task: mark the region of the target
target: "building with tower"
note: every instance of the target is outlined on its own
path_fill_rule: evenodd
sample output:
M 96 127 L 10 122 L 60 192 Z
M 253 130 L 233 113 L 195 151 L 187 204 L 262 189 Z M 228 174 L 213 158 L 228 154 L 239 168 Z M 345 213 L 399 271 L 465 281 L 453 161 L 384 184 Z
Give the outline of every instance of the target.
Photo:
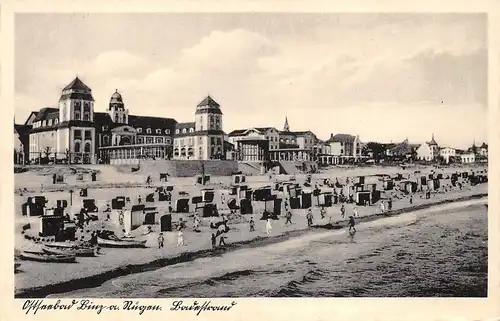
M 416 151 L 418 160 L 432 161 L 436 159 L 436 157 L 440 156 L 440 150 L 439 146 L 434 137 L 433 133 L 431 141 L 421 144 Z
M 170 118 L 130 115 L 122 96 L 117 90 L 111 95 L 106 112 L 95 112 L 92 91 L 83 81 L 77 77 L 63 89 L 57 107 L 46 107 L 31 113 L 23 125 L 14 124 L 14 129 L 20 143 L 15 152 L 15 163 L 30 163 L 34 164 L 53 163 L 80 163 L 138 164 L 141 159 L 194 159 L 203 160 L 224 158 L 224 133 L 222 129 L 222 113 L 219 104 L 209 96 L 198 105 L 195 112 L 195 121 L 191 123 L 179 123 L 174 119 Z
M 173 155 L 174 159 L 195 159 L 199 160 L 218 159 L 222 159 L 225 157 L 224 146 L 224 135 L 222 118 L 223 114 L 218 103 L 212 97 L 208 96 L 197 105 L 194 117 L 194 122 L 178 123 L 175 130 L 174 149 Z

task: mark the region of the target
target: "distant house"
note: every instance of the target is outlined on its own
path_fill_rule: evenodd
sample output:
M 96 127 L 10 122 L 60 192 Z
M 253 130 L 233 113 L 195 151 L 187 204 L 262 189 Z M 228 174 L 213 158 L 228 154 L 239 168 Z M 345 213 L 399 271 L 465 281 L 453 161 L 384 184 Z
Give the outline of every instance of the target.
M 444 147 L 440 148 L 440 156 L 447 162 L 445 163 L 450 163 L 450 158 L 452 158 L 453 159 L 456 155 L 456 149 L 449 147 Z
M 415 145 L 410 144 L 407 138 L 404 141 L 398 144 L 391 144 L 394 146 L 387 146 L 387 148 L 386 155 L 401 158 L 411 158 L 413 153 L 415 149 Z
M 362 146 L 360 141 L 359 136 L 355 136 L 347 134 L 337 134 L 335 135 L 331 134 L 330 138 L 326 142 L 330 147 L 330 155 L 345 157 L 351 157 L 355 159 L 361 157 L 361 146 Z
M 25 164 L 27 160 L 24 158 L 28 155 L 29 151 L 29 134 L 32 127 L 31 125 L 24 125 L 14 124 L 14 164 Z
M 475 163 L 476 159 L 476 155 L 472 152 L 464 152 L 459 155 L 462 163 L 468 164 L 471 163 Z
M 418 160 L 432 161 L 436 159 L 436 157 L 440 155 L 439 150 L 439 146 L 435 140 L 434 135 L 434 133 L 430 142 L 426 142 L 420 145 L 416 151 Z
M 479 147 L 477 148 L 477 152 L 479 156 L 486 157 L 488 157 L 488 146 L 487 144 L 483 142 L 483 144 Z
M 279 133 L 277 129 L 273 127 L 253 127 L 255 128 L 240 129 L 234 130 L 228 134 L 228 141 L 237 147 L 237 141 L 256 139 L 269 140 L 269 150 L 279 149 Z

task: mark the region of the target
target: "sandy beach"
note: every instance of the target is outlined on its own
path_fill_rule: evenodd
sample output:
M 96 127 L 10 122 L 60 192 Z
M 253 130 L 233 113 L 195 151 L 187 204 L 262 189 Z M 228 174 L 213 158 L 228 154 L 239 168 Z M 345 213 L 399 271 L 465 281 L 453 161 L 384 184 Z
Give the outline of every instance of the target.
M 284 218 L 272 222 L 273 227 L 271 235 L 267 235 L 265 229 L 265 221 L 259 219 L 265 205 L 254 202 L 254 214 L 236 215 L 229 221 L 228 243 L 225 247 L 212 250 L 210 237 L 213 230 L 208 226 L 221 218 L 203 218 L 201 232 L 195 232 L 192 228 L 192 221 L 187 214 L 173 214 L 174 222 L 184 215 L 188 221 L 188 226 L 184 233 L 186 246 L 176 247 L 176 232 L 165 232 L 165 248 L 157 249 L 156 242 L 157 234 L 155 230 L 141 239 L 146 239 L 147 249 L 102 249 L 98 257 L 79 257 L 76 264 L 54 264 L 23 261 L 20 270 L 15 277 L 16 297 L 43 297 L 56 293 L 62 293 L 78 289 L 97 286 L 108 280 L 121 276 L 155 269 L 177 263 L 190 261 L 196 258 L 216 255 L 240 248 L 274 243 L 302 235 L 312 230 L 307 226 L 305 209 L 293 210 L 292 225 L 285 226 Z M 16 174 L 16 208 L 18 209 L 27 196 L 44 194 L 49 200 L 68 198 L 68 190 L 88 186 L 89 198 L 95 198 L 99 207 L 117 195 L 129 196 L 134 200 L 138 192 L 144 197 L 154 187 L 162 184 L 154 181 L 151 187 L 144 186 L 145 177 L 140 175 L 119 175 L 121 180 L 105 179 L 115 183 L 107 185 L 102 177 L 96 184 L 59 186 L 41 185 L 33 183 L 37 179 L 26 179 L 34 173 Z M 390 198 L 394 201 L 390 213 L 380 214 L 379 202 L 371 206 L 357 206 L 358 224 L 389 215 L 393 216 L 439 204 L 487 196 L 489 184 L 481 184 L 474 186 L 465 183 L 462 189 L 456 188 L 445 191 L 432 192 L 430 199 L 425 199 L 422 192 L 416 192 L 411 205 L 408 196 L 403 196 L 394 191 L 383 192 L 382 198 Z M 403 169 L 395 167 L 368 167 L 360 168 L 335 169 L 312 176 L 312 184 L 320 182 L 325 178 L 343 180 L 347 177 L 366 175 L 367 183 L 373 182 L 381 186 L 379 176 L 368 177 L 368 175 L 386 174 L 393 176 L 397 173 L 414 178 L 432 172 L 441 173 L 446 177 L 449 173 L 471 171 L 472 167 L 451 167 L 447 168 L 417 167 Z M 183 191 L 195 197 L 201 188 L 224 189 L 230 185 L 230 177 L 214 177 L 210 185 L 205 187 L 194 185 L 194 178 L 172 178 L 168 184 L 175 186 L 175 192 Z M 340 203 L 327 209 L 326 218 L 320 219 L 319 208 L 313 207 L 314 224 L 326 224 L 331 220 L 347 227 L 347 221 L 340 216 Z M 28 223 L 33 225 L 32 229 L 36 230 L 36 218 L 23 217 L 18 211 L 16 215 L 16 249 L 34 246 L 19 233 L 21 225 Z M 268 176 L 248 176 L 248 185 L 253 188 L 270 184 Z M 251 216 L 256 221 L 255 232 L 249 232 L 248 222 Z M 345 204 L 347 216 L 353 213 L 353 204 Z M 305 180 L 305 175 L 296 175 L 296 182 L 302 184 Z M 274 180 L 290 180 L 289 176 L 283 175 L 272 178 Z M 102 229 L 101 221 L 88 228 Z M 225 210 L 221 200 L 216 200 L 221 212 Z M 154 204 L 160 212 L 166 209 L 160 204 Z M 76 192 L 72 203 L 79 204 L 79 200 Z M 449 185 L 449 179 L 442 179 L 442 185 Z M 484 167 L 474 167 L 474 171 L 483 171 Z M 136 184 L 137 188 L 128 187 L 128 184 Z M 138 235 L 143 231 L 140 227 Z

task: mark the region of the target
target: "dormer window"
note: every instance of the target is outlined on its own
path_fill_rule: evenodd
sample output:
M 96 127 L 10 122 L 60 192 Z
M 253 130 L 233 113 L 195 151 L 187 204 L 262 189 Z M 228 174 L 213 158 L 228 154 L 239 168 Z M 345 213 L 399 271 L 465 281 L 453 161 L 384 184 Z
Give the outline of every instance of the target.
M 176 129 L 175 133 L 178 134 L 180 133 L 180 130 L 178 129 Z
M 54 119 L 54 125 L 57 124 L 58 124 L 58 118 Z
M 44 119 L 42 122 L 42 126 L 46 126 L 46 122 Z
M 50 120 L 52 119 L 48 120 L 48 126 L 52 126 L 52 120 Z
M 185 127 L 182 131 L 182 132 L 184 135 L 187 131 Z
M 142 133 L 142 128 L 137 128 L 137 132 L 139 133 Z
M 156 132 L 157 134 L 161 134 L 161 129 L 157 129 Z
M 165 132 L 165 134 L 168 134 L 166 135 L 170 134 L 170 130 L 168 129 L 166 129 Z
M 151 128 L 147 128 L 146 131 L 148 134 L 151 134 Z
M 190 128 L 189 131 L 190 133 L 194 133 L 194 128 Z

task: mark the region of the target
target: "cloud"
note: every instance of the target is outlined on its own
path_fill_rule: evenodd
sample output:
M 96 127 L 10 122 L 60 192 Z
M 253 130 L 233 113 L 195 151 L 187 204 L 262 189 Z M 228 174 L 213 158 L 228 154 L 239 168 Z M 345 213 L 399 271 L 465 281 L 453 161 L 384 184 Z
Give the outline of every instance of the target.
M 356 19 L 344 14 L 340 20 L 331 24 L 319 24 L 313 28 L 297 31 L 273 29 L 274 33 L 266 33 L 264 29 L 239 27 L 209 30 L 192 42 L 177 47 L 172 43 L 164 42 L 169 49 L 168 58 L 152 58 L 131 44 L 127 48 L 124 37 L 120 37 L 120 45 L 97 54 L 66 59 L 42 60 L 28 65 L 35 67 L 17 88 L 16 113 L 24 113 L 57 102 L 60 89 L 72 80 L 77 72 L 93 90 L 97 111 L 106 109 L 111 94 L 117 89 L 124 95 L 125 102 L 131 113 L 172 117 L 180 121 L 192 121 L 195 105 L 209 93 L 223 106 L 226 132 L 237 127 L 272 125 L 280 128 L 287 113 L 295 129 L 311 129 L 326 137 L 331 132 L 343 131 L 385 139 L 391 135 L 400 137 L 397 131 L 378 132 L 378 126 L 390 118 L 398 130 L 409 132 L 418 139 L 427 139 L 430 126 L 421 126 L 410 130 L 405 119 L 442 119 L 438 123 L 452 131 L 456 131 L 456 122 L 468 119 L 457 115 L 458 111 L 478 124 L 486 105 L 486 82 L 487 61 L 485 20 L 476 17 L 472 18 L 432 15 L 359 15 Z M 461 135 L 481 135 L 480 130 L 471 128 L 460 130 Z M 472 115 L 474 110 L 479 110 L 477 116 Z

